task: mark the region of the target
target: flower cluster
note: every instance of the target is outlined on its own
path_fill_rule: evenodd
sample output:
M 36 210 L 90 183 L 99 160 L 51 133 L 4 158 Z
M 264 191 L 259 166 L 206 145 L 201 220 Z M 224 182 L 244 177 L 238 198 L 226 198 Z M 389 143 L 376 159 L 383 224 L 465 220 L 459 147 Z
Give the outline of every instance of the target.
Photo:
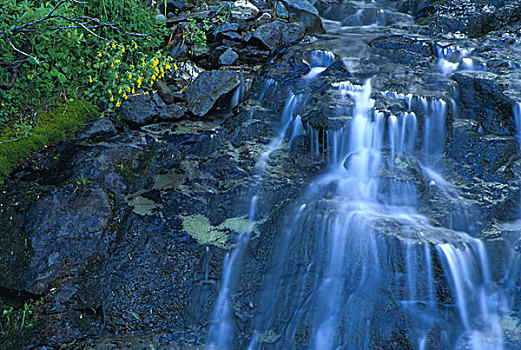
M 164 78 L 168 72 L 177 73 L 177 66 L 171 57 L 162 57 L 158 54 L 152 57 L 150 57 L 140 52 L 138 45 L 135 43 L 126 47 L 125 46 L 107 42 L 97 55 L 98 59 L 93 70 L 93 76 L 88 77 L 92 89 L 101 89 L 103 95 L 107 97 L 109 101 L 109 109 L 120 107 L 122 102 L 128 99 L 130 95 L 141 93 L 148 94 L 152 92 L 152 87 L 155 81 Z

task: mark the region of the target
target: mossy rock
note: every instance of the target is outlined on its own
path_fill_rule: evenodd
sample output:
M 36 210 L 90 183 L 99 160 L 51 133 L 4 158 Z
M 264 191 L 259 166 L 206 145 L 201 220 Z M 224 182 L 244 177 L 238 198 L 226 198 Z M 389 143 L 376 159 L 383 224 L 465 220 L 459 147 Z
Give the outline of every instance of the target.
M 10 129 L 4 130 L 0 138 L 0 184 L 2 184 L 11 171 L 17 166 L 31 156 L 31 154 L 43 148 L 48 145 L 62 141 L 71 136 L 87 122 L 96 118 L 99 114 L 97 108 L 93 105 L 85 101 L 75 101 L 68 104 L 59 104 L 53 112 L 44 114 L 37 119 L 36 124 L 27 137 L 17 139 L 15 131 Z

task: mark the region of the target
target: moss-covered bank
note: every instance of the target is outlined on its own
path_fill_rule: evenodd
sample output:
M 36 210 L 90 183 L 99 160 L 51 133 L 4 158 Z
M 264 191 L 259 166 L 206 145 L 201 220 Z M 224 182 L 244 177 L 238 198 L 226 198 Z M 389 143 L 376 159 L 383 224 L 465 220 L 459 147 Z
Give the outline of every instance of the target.
M 17 138 L 15 131 L 11 130 L 7 131 L 0 136 L 0 184 L 2 184 L 7 176 L 15 167 L 29 158 L 32 153 L 49 145 L 62 141 L 71 136 L 87 122 L 96 118 L 100 114 L 95 106 L 85 101 L 75 101 L 68 104 L 61 104 L 52 112 L 42 115 L 27 137 L 21 138 Z

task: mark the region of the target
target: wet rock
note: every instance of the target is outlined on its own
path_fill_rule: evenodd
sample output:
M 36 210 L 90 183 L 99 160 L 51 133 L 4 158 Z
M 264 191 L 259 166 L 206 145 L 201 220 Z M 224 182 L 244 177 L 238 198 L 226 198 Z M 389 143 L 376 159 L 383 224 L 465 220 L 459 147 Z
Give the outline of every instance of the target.
M 258 27 L 253 34 L 253 36 L 272 51 L 277 51 L 284 47 L 295 43 L 299 41 L 303 38 L 305 29 L 300 23 L 287 23 L 276 21 Z
M 268 23 L 272 20 L 272 15 L 269 13 L 265 12 L 257 19 L 256 20 L 255 24 L 259 26 Z
M 394 54 L 393 60 L 402 63 L 414 65 L 417 65 L 426 61 L 421 58 L 434 58 L 435 50 L 434 45 L 432 42 L 425 40 L 418 40 L 398 35 L 390 35 L 392 36 L 379 37 L 370 41 L 370 46 L 371 46 L 377 49 L 385 50 Z
M 205 171 L 209 172 L 213 176 L 218 179 L 223 180 L 243 178 L 247 175 L 242 169 L 238 168 L 237 163 L 232 157 L 228 155 L 229 156 L 223 156 L 212 159 L 202 166 L 201 168 Z
M 461 120 L 455 121 L 453 141 L 449 144 L 450 155 L 461 164 L 465 165 L 465 169 L 470 177 L 476 176 L 486 181 L 507 181 L 512 179 L 505 178 L 505 172 L 499 170 L 503 167 L 509 166 L 513 160 L 517 156 L 518 148 L 517 140 L 513 137 L 490 135 L 481 136 L 478 132 L 479 126 L 475 121 Z
M 515 134 L 515 126 L 512 108 L 515 102 L 504 94 L 503 95 L 504 88 L 500 85 L 496 83 L 497 79 L 497 75 L 487 72 L 457 72 L 452 74 L 452 78 L 459 84 L 459 93 L 457 101 L 459 113 L 468 119 L 472 119 L 478 121 L 485 131 L 485 133 L 507 136 Z
M 93 122 L 87 124 L 84 130 L 83 130 L 76 136 L 76 140 L 80 141 L 97 139 L 98 138 L 107 137 L 115 133 L 116 129 L 114 125 L 110 119 L 103 117 L 105 118 L 100 118 Z
M 39 200 L 28 214 L 29 220 L 28 227 L 33 254 L 29 268 L 26 273 L 27 283 L 26 289 L 36 294 L 46 294 L 51 288 L 60 285 L 60 280 L 69 278 L 77 273 L 77 269 L 84 265 L 88 259 L 97 254 L 103 255 L 107 247 L 103 238 L 112 215 L 112 211 L 108 195 L 102 189 L 88 188 L 71 193 L 64 190 L 57 190 L 48 196 Z
M 127 100 L 122 103 L 120 111 L 121 118 L 122 120 L 134 125 L 144 125 L 153 121 L 158 112 L 156 104 L 147 95 L 143 94 L 131 96 Z
M 242 77 L 240 73 L 228 71 L 205 71 L 198 76 L 198 78 L 186 89 L 186 98 L 188 106 L 188 110 L 196 116 L 204 116 L 210 111 L 218 99 L 230 92 L 240 85 L 242 81 Z
M 224 53 L 220 55 L 219 59 L 219 63 L 222 65 L 232 65 L 239 57 L 239 56 L 233 49 L 229 48 L 224 52 Z
M 290 19 L 293 21 L 297 21 L 302 24 L 305 28 L 307 33 L 323 33 L 325 32 L 322 26 L 322 22 L 319 16 L 318 10 L 307 0 L 282 0 L 282 1 L 290 13 Z

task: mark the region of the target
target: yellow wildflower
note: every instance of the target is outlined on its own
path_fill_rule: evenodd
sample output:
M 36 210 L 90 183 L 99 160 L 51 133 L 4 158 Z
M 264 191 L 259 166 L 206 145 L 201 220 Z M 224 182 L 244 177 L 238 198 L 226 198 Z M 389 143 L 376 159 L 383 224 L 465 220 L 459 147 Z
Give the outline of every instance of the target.
M 118 74 L 116 72 L 115 77 L 117 80 L 118 78 Z
M 108 42 L 106 42 L 106 46 L 109 46 L 111 44 Z
M 159 70 L 156 66 L 155 71 L 158 75 L 159 74 Z
M 131 93 L 134 94 L 135 93 L 135 89 L 133 88 L 132 87 Z
M 123 53 L 125 53 L 125 49 L 123 46 L 121 49 L 122 54 Z
M 129 72 L 128 79 L 132 79 L 132 74 L 130 73 Z
M 142 64 L 143 67 L 147 66 L 146 65 L 145 61 L 143 61 Z
M 112 91 L 110 90 L 108 90 L 109 94 L 112 94 Z
M 177 71 L 178 69 L 178 68 L 175 62 L 174 65 L 174 70 Z
M 168 70 L 170 70 L 171 69 L 171 65 L 170 64 L 166 64 L 165 68 Z
M 117 100 L 116 107 L 120 107 L 121 106 L 121 102 L 119 101 L 118 102 Z
M 156 81 L 157 76 L 154 74 L 152 77 L 153 82 L 155 79 Z
M 93 81 L 91 77 L 89 77 L 89 83 L 92 83 Z
M 112 48 L 115 48 L 116 47 L 115 43 L 112 43 Z
M 131 89 L 128 85 L 127 87 L 127 91 L 130 92 L 131 90 Z
M 137 49 L 138 47 L 136 43 L 134 43 L 134 48 Z
M 111 63 L 111 67 L 113 68 L 114 67 L 114 63 Z
M 162 66 L 160 69 L 162 74 L 163 73 L 165 72 Z
M 125 95 L 124 97 L 126 101 L 128 98 L 129 97 Z
M 102 53 L 100 53 L 102 52 L 98 53 L 98 57 L 102 57 Z
M 111 96 L 110 101 L 111 102 L 113 102 L 114 101 L 114 97 Z
M 127 99 L 127 96 L 126 91 L 123 95 L 124 98 Z
M 123 92 L 121 87 L 118 92 L 120 94 Z

